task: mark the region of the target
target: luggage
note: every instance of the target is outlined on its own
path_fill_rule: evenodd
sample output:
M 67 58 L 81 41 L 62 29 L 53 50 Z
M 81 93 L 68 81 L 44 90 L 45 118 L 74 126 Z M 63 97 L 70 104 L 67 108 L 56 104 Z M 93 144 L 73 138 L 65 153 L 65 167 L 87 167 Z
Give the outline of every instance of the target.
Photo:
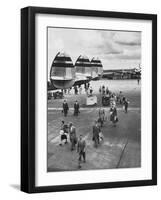
M 67 140 L 67 136 L 64 134 L 62 135 L 61 136 L 61 140 Z
M 115 116 L 115 122 L 118 122 L 119 121 L 117 116 Z
M 99 132 L 99 140 L 102 141 L 104 140 L 104 137 L 102 132 Z

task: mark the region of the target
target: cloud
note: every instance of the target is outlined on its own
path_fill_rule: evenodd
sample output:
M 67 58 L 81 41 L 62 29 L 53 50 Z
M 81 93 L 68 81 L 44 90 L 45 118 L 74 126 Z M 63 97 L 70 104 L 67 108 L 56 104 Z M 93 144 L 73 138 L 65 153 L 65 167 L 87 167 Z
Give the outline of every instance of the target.
M 117 54 L 122 52 L 122 48 L 112 40 L 113 34 L 113 32 L 109 31 L 104 31 L 90 30 L 86 30 L 80 31 L 79 29 L 75 35 L 75 37 L 79 38 L 77 42 L 77 46 L 84 51 L 88 51 L 89 55 L 91 53 L 97 54 L 101 54 L 105 52 L 109 54 Z
M 123 59 L 131 59 L 135 60 L 136 58 L 136 60 L 141 59 L 141 49 L 136 49 L 138 50 L 124 50 L 123 54 L 119 55 L 118 54 L 118 58 Z
M 59 38 L 55 41 L 54 48 L 58 51 L 64 51 L 65 48 L 63 40 L 60 38 Z
M 112 31 L 94 30 L 77 29 L 57 28 L 49 28 L 48 31 L 48 71 L 50 71 L 51 64 L 56 54 L 60 51 L 65 51 L 72 59 L 74 64 L 79 55 L 86 55 L 91 59 L 94 57 L 99 57 L 104 65 L 105 68 L 109 68 L 125 67 L 138 65 L 141 59 L 141 32 Z
M 121 45 L 125 45 L 136 46 L 134 45 L 140 46 L 141 44 L 141 33 L 139 32 L 117 32 L 114 36 L 113 38 L 116 44 L 117 43 Z

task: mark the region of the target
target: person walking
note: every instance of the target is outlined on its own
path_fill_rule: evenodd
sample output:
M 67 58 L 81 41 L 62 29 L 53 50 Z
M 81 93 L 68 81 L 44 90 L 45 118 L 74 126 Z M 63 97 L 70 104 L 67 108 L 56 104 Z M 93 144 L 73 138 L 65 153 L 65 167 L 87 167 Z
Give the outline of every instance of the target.
M 118 96 L 118 100 L 121 105 L 122 103 L 122 98 L 123 94 L 122 96 L 122 91 L 120 91 Z
M 104 109 L 100 107 L 98 115 L 99 115 L 99 120 L 98 121 L 100 122 L 100 126 L 103 127 L 103 124 L 105 120 L 105 110 Z
M 71 90 L 71 86 L 69 89 L 68 87 L 68 94 L 70 95 Z
M 74 86 L 75 95 L 79 94 L 78 93 L 78 89 L 77 86 Z
M 108 95 L 109 94 L 109 90 L 107 86 L 106 88 L 106 94 Z
M 63 142 L 65 145 L 67 142 L 67 132 L 65 128 L 65 123 L 66 122 L 62 121 L 59 134 L 60 134 L 60 141 L 59 145 L 62 146 Z
M 98 126 L 98 122 L 96 121 L 95 120 L 93 127 L 93 137 L 94 145 L 97 149 L 99 142 L 99 133 L 100 131 Z
M 129 103 L 127 99 L 124 100 L 124 105 L 125 113 L 129 112 L 128 111 L 128 105 Z
M 102 95 L 105 95 L 105 86 L 103 84 L 102 89 Z
M 74 116 L 78 116 L 78 113 L 80 113 L 79 108 L 79 104 L 77 100 L 76 100 L 74 104 Z
M 80 134 L 77 146 L 77 151 L 79 155 L 78 162 L 78 168 L 81 168 L 81 163 L 83 157 L 83 161 L 85 164 L 86 160 L 86 141 L 82 138 L 82 134 L 81 136 Z
M 126 99 L 124 95 L 122 99 L 122 103 L 124 106 L 125 100 Z
M 116 106 L 113 104 L 110 109 L 110 122 L 111 120 L 115 128 L 117 121 L 118 123 L 117 111 Z
M 82 94 L 82 88 L 80 84 L 79 90 L 79 94 Z
M 63 111 L 65 118 L 67 116 L 69 108 L 68 104 L 65 99 L 62 106 L 63 108 L 62 113 Z
M 93 90 L 91 85 L 89 88 L 90 95 L 92 96 Z
M 100 85 L 99 90 L 100 95 L 102 92 L 102 87 Z
M 71 122 L 69 125 L 69 133 L 71 145 L 71 151 L 73 151 L 74 150 L 77 143 L 76 129 Z

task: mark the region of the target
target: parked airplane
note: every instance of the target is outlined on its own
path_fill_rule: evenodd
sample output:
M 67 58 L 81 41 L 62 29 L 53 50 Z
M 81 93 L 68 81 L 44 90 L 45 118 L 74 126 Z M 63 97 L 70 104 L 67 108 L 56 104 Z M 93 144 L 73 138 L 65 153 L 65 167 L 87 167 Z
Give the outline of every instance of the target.
M 84 56 L 80 55 L 76 61 L 75 64 L 76 70 L 76 74 L 82 74 L 89 79 L 93 78 L 92 77 L 92 69 L 90 61 L 88 57 L 86 56 Z
M 47 84 L 51 86 L 48 88 L 55 89 L 66 89 L 71 87 L 74 85 L 79 85 L 89 82 L 88 73 L 81 73 L 76 72 L 76 69 L 69 55 L 63 52 L 59 52 L 55 57 L 52 63 L 51 69 L 50 72 L 50 82 Z M 89 64 L 86 65 L 87 62 L 84 62 L 86 63 L 80 66 L 83 67 L 84 72 L 88 72 L 89 71 L 88 66 L 89 68 Z M 81 63 L 79 60 L 79 64 L 77 63 L 79 65 Z M 81 69 L 80 67 L 79 69 Z
M 55 57 L 52 63 L 51 69 L 50 72 L 50 79 L 52 84 L 57 88 L 61 89 L 65 89 L 70 87 L 74 84 L 75 80 L 75 68 L 71 59 L 68 54 L 59 52 Z
M 102 77 L 103 71 L 103 67 L 101 61 L 100 62 L 99 58 L 97 58 L 93 57 L 91 61 L 92 73 L 92 78 L 93 80 L 98 79 L 101 77 Z

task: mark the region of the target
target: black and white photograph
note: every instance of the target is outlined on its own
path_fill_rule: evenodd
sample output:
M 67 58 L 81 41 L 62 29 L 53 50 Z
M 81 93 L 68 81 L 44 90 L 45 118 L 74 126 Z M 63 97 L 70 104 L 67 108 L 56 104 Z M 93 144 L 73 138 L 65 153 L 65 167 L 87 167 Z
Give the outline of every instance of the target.
M 141 128 L 141 110 L 142 78 L 141 74 L 142 66 L 142 57 L 141 53 L 142 47 L 142 35 L 141 31 L 118 30 L 98 29 L 72 28 L 48 26 L 46 31 L 47 49 L 47 70 L 47 128 L 47 172 L 56 172 L 86 170 L 121 169 L 124 168 L 140 168 L 142 164 L 141 155 L 141 147 L 142 143 L 141 138 L 142 133 Z
M 21 110 L 22 119 L 21 134 L 21 190 L 27 192 L 45 192 L 110 188 L 136 186 L 151 185 L 157 185 L 157 30 L 157 16 L 152 14 L 146 14 L 84 10 L 35 7 L 22 8 L 22 25 L 21 54 L 22 58 L 21 67 L 21 99 L 22 103 Z

